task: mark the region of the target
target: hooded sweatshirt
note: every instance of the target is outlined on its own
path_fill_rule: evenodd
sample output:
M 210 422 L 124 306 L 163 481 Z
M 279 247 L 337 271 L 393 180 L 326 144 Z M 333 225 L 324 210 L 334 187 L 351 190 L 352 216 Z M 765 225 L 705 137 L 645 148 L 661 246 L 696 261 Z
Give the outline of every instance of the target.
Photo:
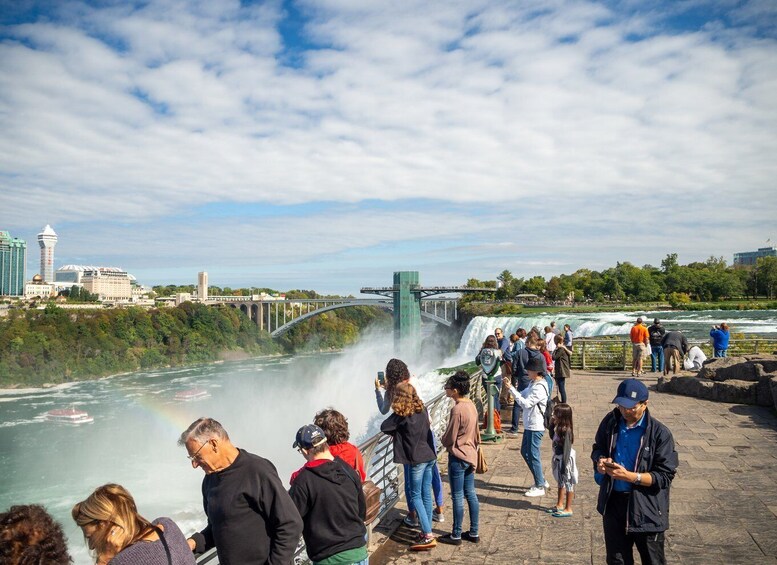
M 347 550 L 359 548 L 365 545 L 366 530 L 364 523 L 366 507 L 360 478 L 356 471 L 340 459 L 319 459 L 309 462 L 292 476 L 289 493 L 304 522 L 303 535 L 308 555 L 312 561 L 317 562 Z

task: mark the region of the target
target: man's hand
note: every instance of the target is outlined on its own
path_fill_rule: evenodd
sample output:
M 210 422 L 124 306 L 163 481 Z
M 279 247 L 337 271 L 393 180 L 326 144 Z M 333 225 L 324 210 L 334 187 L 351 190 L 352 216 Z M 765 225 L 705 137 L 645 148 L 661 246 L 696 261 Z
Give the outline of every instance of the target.
M 621 465 L 610 460 L 606 464 L 602 464 L 605 470 L 604 472 L 609 475 L 614 479 L 621 480 L 628 482 L 633 482 L 636 474 L 627 470 Z
M 598 460 L 597 465 L 597 472 L 598 472 L 602 474 L 606 474 L 607 472 L 605 465 L 605 463 L 611 463 L 613 459 L 609 458 L 606 458 L 602 457 Z

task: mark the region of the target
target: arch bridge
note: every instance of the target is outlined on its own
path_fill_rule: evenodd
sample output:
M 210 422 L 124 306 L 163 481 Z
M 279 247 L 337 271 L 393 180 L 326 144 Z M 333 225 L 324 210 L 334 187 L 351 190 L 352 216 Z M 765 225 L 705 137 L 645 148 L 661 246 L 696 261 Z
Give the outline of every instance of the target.
M 281 335 L 297 324 L 316 315 L 339 309 L 360 306 L 371 306 L 393 311 L 395 307 L 393 299 L 358 299 L 354 298 L 332 299 L 260 299 L 248 296 L 209 296 L 206 303 L 212 305 L 223 305 L 241 310 L 253 322 L 262 330 L 266 330 L 274 337 Z M 420 301 L 420 314 L 423 319 L 449 327 L 458 320 L 458 298 L 437 298 L 425 298 Z

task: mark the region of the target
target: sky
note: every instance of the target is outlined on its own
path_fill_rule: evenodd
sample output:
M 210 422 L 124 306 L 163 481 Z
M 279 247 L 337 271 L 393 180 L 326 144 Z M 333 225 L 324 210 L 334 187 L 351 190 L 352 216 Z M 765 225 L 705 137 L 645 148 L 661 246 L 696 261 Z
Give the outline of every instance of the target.
M 262 2 L 158 0 L 68 1 L 0 0 L 0 228 L 28 241 L 28 279 L 40 270 L 36 234 L 49 223 L 59 235 L 54 265 L 83 264 L 123 267 L 145 284 L 195 284 L 198 271 L 207 270 L 212 285 L 357 294 L 360 286 L 390 286 L 394 270 L 419 270 L 423 285 L 460 285 L 471 277 L 490 281 L 507 268 L 514 276 L 553 275 L 584 268 L 603 270 L 621 262 L 658 265 L 668 253 L 678 253 L 681 264 L 751 250 L 777 242 L 777 4 L 771 0 L 573 1 L 429 1 L 311 0 Z

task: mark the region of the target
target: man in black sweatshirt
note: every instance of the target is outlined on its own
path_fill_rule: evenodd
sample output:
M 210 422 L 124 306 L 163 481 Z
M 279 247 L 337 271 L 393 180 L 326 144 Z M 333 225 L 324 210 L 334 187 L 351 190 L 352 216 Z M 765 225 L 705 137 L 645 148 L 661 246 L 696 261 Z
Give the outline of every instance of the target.
M 313 424 L 300 427 L 293 445 L 305 458 L 307 462 L 302 468 L 292 474 L 289 493 L 304 522 L 303 535 L 308 555 L 315 565 L 368 563 L 369 557 L 365 541 L 366 529 L 364 523 L 366 508 L 360 477 L 356 471 L 339 458 L 332 456 L 323 429 Z
M 302 529 L 302 519 L 281 482 L 274 466 L 270 461 L 234 446 L 220 423 L 210 418 L 200 418 L 191 424 L 177 441 L 186 448 L 192 467 L 202 469 L 205 473 L 202 485 L 203 504 L 208 523 L 206 528 L 192 536 L 188 541 L 192 550 L 201 553 L 215 546 L 221 565 L 292 565 Z

